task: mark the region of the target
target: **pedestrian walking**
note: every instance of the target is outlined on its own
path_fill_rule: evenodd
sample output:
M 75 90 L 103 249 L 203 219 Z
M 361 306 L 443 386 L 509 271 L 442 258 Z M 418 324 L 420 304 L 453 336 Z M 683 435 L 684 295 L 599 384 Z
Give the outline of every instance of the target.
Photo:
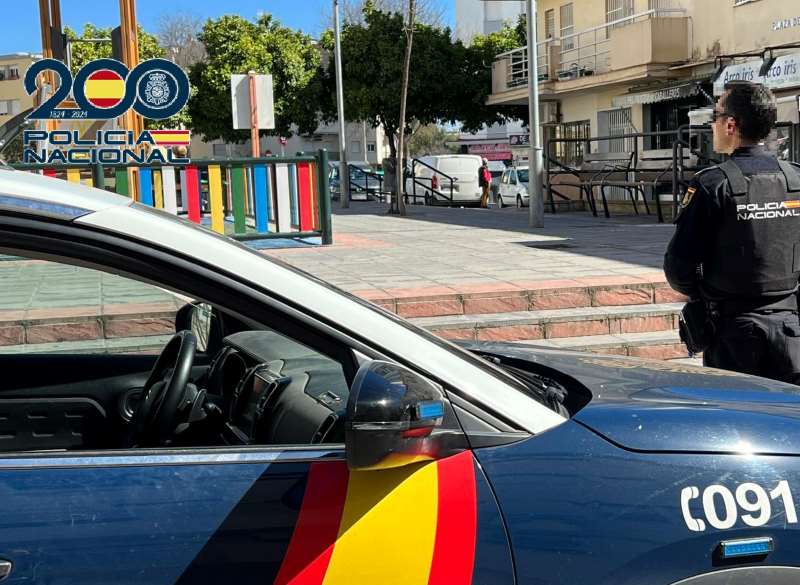
M 670 286 L 691 298 L 681 314 L 681 335 L 691 352 L 703 351 L 704 365 L 800 384 L 800 326 L 797 297 L 800 268 L 800 167 L 778 159 L 758 145 L 771 133 L 777 118 L 775 97 L 764 85 L 747 82 L 734 82 L 727 85 L 714 110 L 712 126 L 715 152 L 731 156 L 726 162 L 697 173 L 687 189 L 676 220 L 676 230 L 665 255 L 664 268 Z
M 488 166 L 488 160 L 483 157 L 481 166 L 478 170 L 479 178 L 479 185 L 482 190 L 482 195 L 480 201 L 480 208 L 488 208 L 490 188 L 492 178 Z

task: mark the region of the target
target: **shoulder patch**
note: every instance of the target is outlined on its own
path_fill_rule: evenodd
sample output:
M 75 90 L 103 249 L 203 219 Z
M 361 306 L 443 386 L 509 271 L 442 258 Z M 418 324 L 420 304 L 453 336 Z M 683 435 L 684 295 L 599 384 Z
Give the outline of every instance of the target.
M 695 187 L 689 187 L 686 192 L 682 200 L 680 206 L 685 209 L 691 202 L 697 190 Z

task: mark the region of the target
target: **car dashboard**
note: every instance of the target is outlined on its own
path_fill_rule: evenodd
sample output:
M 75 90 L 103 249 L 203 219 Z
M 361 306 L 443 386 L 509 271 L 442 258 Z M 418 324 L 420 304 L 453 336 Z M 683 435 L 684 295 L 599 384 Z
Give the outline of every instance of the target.
M 222 413 L 222 442 L 232 445 L 246 445 L 344 443 L 344 415 L 349 393 L 348 384 L 341 366 L 338 362 L 276 333 L 268 331 L 245 331 L 228 336 L 211 364 L 205 385 L 209 398 L 217 404 Z

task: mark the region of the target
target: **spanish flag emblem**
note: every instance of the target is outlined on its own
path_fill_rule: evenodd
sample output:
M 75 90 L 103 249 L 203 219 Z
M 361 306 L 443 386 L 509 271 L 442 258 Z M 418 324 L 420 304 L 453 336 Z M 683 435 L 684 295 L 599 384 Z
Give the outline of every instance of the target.
M 91 74 L 88 78 L 85 85 L 84 91 L 88 102 L 97 108 L 108 109 L 117 106 L 124 98 L 126 89 L 124 79 L 117 73 L 110 70 L 104 69 Z
M 150 134 L 155 142 L 159 146 L 190 146 L 191 135 L 189 130 L 151 130 Z
M 379 471 L 349 471 L 344 462 L 318 462 L 312 463 L 299 517 L 286 554 L 274 585 L 343 585 L 360 584 L 401 585 L 471 585 L 477 538 L 477 506 L 476 483 L 472 454 L 468 451 L 445 459 Z

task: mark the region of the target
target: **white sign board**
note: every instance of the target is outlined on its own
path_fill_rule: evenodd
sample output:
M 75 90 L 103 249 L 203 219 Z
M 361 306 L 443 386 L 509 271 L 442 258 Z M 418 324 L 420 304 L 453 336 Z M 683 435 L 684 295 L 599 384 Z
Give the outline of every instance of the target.
M 758 83 L 763 83 L 772 90 L 780 90 L 800 86 L 800 54 L 792 54 L 778 57 L 770 70 L 764 78 L 759 76 L 760 71 L 763 61 L 759 59 L 726 67 L 722 74 L 714 84 L 714 95 L 721 95 L 724 91 L 725 83 L 736 80 L 750 81 Z
M 233 127 L 237 130 L 251 130 L 251 111 L 249 79 L 249 75 L 233 74 L 231 78 L 231 90 Z M 271 75 L 255 75 L 256 93 L 257 119 L 258 129 L 275 129 L 273 93 L 273 80 Z

